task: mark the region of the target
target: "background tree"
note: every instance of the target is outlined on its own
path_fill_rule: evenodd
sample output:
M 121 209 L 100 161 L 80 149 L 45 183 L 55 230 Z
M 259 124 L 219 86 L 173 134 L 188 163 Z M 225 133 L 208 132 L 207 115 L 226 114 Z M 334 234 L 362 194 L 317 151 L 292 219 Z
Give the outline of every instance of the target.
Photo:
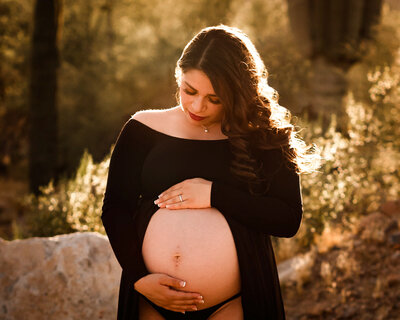
M 372 38 L 372 28 L 378 23 L 383 0 L 288 0 L 288 11 L 291 27 L 303 55 L 313 61 L 313 75 L 309 84 L 313 97 L 311 101 L 311 113 L 322 113 L 327 126 L 331 113 L 336 113 L 341 120 L 338 123 L 338 129 L 343 132 L 347 132 L 347 118 L 343 108 L 344 104 L 343 100 L 347 91 L 346 73 L 350 66 L 361 58 L 361 41 Z
M 30 96 L 29 107 L 30 105 L 29 122 L 29 179 L 31 192 L 39 194 L 39 186 L 47 184 L 51 179 L 56 177 L 58 158 L 58 130 L 57 107 L 57 69 L 59 65 L 58 43 L 60 36 L 60 23 L 62 3 L 61 0 L 49 0 L 45 1 L 37 0 L 35 4 L 31 53 Z
M 58 173 L 73 175 L 86 148 L 96 162 L 101 161 L 109 152 L 110 145 L 115 141 L 122 123 L 136 110 L 148 108 L 167 108 L 176 104 L 174 95 L 176 88 L 174 68 L 184 45 L 203 27 L 220 23 L 236 26 L 245 31 L 254 42 L 267 67 L 269 75 L 268 82 L 279 92 L 280 98 L 279 102 L 298 115 L 310 105 L 311 90 L 310 86 L 314 60 L 304 58 L 297 46 L 289 24 L 287 0 L 202 0 L 191 2 L 168 0 L 90 0 L 82 2 L 63 0 L 63 34 L 58 46 L 60 67 L 57 71 L 58 153 Z M 37 3 L 28 0 L 8 0 L 0 4 L 0 177 L 6 175 L 28 182 L 28 115 L 30 79 L 28 75 L 32 46 L 33 10 Z M 393 54 L 396 50 L 394 32 L 397 26 L 394 12 L 384 7 L 385 18 L 380 25 L 378 35 L 359 63 L 354 64 L 348 73 L 349 91 L 356 85 L 358 89 L 354 93 L 357 99 L 368 99 L 368 91 L 370 84 L 366 79 L 366 73 L 379 65 L 390 65 L 393 61 Z

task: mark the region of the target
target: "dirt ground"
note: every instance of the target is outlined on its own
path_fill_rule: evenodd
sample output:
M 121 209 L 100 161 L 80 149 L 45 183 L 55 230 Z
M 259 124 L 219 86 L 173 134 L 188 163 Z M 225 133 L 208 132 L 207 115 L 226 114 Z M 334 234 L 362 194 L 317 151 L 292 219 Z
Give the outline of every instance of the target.
M 352 232 L 342 236 L 341 240 L 328 248 L 319 248 L 315 258 L 313 266 L 299 281 L 290 283 L 282 286 L 287 319 L 292 320 L 319 319 L 358 319 L 363 320 L 400 319 L 400 208 L 399 201 L 393 201 L 382 206 L 380 212 L 374 212 L 360 219 Z

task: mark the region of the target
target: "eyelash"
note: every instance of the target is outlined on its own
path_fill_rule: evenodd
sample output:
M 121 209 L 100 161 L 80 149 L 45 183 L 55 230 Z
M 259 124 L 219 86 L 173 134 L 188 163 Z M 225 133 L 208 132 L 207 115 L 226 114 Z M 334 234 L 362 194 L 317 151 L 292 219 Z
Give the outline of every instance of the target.
M 195 95 L 196 93 L 197 92 L 192 92 L 186 89 L 183 89 L 183 91 L 187 94 L 191 95 Z M 214 104 L 220 104 L 220 101 L 219 100 L 215 100 L 209 99 L 210 102 Z

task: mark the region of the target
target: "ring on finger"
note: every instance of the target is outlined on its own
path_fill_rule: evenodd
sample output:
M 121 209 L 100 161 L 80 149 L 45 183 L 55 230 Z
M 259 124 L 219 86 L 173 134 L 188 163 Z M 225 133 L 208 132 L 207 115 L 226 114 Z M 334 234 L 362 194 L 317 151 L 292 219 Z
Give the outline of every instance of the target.
M 183 202 L 183 199 L 181 194 L 178 195 L 180 202 Z

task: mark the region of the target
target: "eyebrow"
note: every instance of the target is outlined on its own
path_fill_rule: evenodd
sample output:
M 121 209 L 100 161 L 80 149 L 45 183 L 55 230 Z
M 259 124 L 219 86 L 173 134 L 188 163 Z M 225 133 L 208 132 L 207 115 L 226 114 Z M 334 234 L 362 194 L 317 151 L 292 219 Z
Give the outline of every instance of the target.
M 196 89 L 190 85 L 190 84 L 185 81 L 183 82 L 193 90 L 196 91 L 198 90 Z M 208 94 L 208 96 L 217 97 L 217 95 L 213 94 Z

